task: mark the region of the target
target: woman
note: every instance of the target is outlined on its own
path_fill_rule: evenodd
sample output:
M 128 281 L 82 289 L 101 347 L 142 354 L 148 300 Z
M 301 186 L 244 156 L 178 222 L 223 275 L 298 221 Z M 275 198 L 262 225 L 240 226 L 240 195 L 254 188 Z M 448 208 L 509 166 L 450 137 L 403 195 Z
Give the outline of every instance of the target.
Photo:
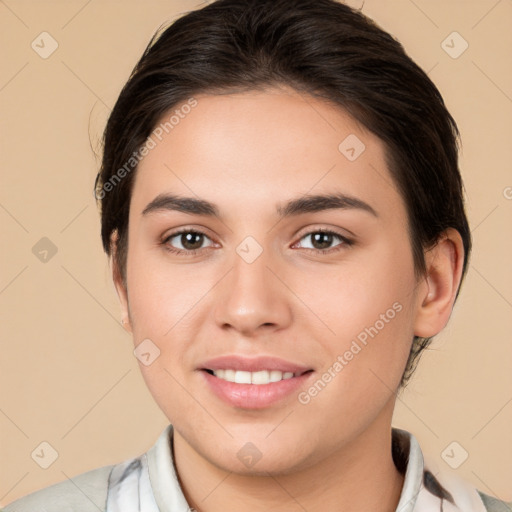
M 393 38 L 360 13 L 331 0 L 263 1 L 221 0 L 183 16 L 150 43 L 120 95 L 106 127 L 103 160 L 95 191 L 101 207 L 103 245 L 111 261 L 126 330 L 133 334 L 136 354 L 147 386 L 170 423 L 151 450 L 137 458 L 95 470 L 30 495 L 6 507 L 6 511 L 53 510 L 159 511 L 276 510 L 474 511 L 511 510 L 509 506 L 446 474 L 435 474 L 426 466 L 414 435 L 390 426 L 397 391 L 406 384 L 422 351 L 448 321 L 466 270 L 471 244 L 457 159 L 457 128 L 436 87 Z

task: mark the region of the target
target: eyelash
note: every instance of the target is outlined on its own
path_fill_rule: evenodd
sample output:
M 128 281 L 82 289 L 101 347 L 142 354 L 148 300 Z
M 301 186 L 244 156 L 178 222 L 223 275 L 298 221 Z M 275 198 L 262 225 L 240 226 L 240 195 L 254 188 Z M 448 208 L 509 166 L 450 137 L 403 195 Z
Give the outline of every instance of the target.
M 346 237 L 334 231 L 322 228 L 318 228 L 302 235 L 299 241 L 308 236 L 318 233 L 323 233 L 333 235 L 341 240 L 342 243 L 327 249 L 320 249 L 302 248 L 309 252 L 310 251 L 317 254 L 329 254 L 343 249 L 343 247 L 352 246 L 354 242 Z M 199 230 L 186 229 L 182 229 L 171 234 L 162 241 L 162 244 L 166 250 L 174 254 L 181 255 L 193 256 L 197 254 L 205 248 L 187 250 L 177 249 L 169 245 L 169 241 L 176 236 L 183 234 L 195 234 L 202 235 L 209 238 L 205 233 Z

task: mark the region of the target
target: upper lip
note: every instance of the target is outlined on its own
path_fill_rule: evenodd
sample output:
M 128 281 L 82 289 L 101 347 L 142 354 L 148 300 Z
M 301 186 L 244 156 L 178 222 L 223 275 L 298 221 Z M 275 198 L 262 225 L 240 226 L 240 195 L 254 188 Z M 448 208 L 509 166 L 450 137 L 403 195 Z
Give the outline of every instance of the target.
M 295 374 L 300 374 L 313 369 L 302 365 L 271 356 L 245 357 L 237 355 L 226 355 L 207 360 L 199 366 L 199 369 L 208 370 L 231 369 L 239 371 L 246 371 L 253 372 L 265 370 L 275 370 L 285 372 L 292 372 Z

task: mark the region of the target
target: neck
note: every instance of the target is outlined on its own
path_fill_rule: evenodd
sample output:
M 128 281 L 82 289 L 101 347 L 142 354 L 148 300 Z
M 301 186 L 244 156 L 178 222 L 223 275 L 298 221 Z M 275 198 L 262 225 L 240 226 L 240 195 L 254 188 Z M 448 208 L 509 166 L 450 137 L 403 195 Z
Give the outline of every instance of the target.
M 198 512 L 225 512 L 227 503 L 230 509 L 241 509 L 251 512 L 269 511 L 280 512 L 297 512 L 306 510 L 310 512 L 351 512 L 371 510 L 378 512 L 394 512 L 398 504 L 404 479 L 393 463 L 391 443 L 391 422 L 386 425 L 374 424 L 333 454 L 315 464 L 300 471 L 287 474 L 270 474 L 266 476 L 248 476 L 222 470 L 203 458 L 175 431 L 173 440 L 176 466 L 181 486 L 188 503 Z

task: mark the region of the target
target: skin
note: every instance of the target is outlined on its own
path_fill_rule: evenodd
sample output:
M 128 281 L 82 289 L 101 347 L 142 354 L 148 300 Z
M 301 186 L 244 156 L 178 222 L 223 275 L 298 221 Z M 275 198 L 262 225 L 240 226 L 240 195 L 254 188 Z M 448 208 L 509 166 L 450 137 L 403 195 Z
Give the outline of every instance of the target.
M 130 204 L 126 288 L 114 263 L 113 274 L 127 330 L 132 333 L 135 345 L 148 338 L 160 349 L 160 355 L 150 366 L 139 365 L 150 392 L 175 429 L 173 444 L 176 468 L 187 500 L 196 510 L 211 512 L 240 509 L 252 511 L 340 511 L 378 510 L 395 511 L 404 481 L 391 458 L 391 423 L 396 393 L 414 336 L 435 336 L 449 319 L 461 275 L 463 251 L 460 235 L 450 228 L 426 255 L 427 274 L 419 279 L 415 276 L 405 205 L 386 166 L 383 143 L 339 108 L 284 87 L 236 94 L 195 96 L 199 104 L 140 162 Z M 350 347 L 357 335 L 374 324 L 396 302 L 403 308 L 307 405 L 299 403 L 297 393 L 261 411 L 231 407 L 212 394 L 197 366 L 209 358 L 227 354 L 276 356 L 314 369 L 305 391 Z M 275 207 L 300 196 L 335 192 L 351 195 L 371 205 L 377 215 L 352 207 L 311 212 L 280 219 Z M 168 210 L 142 214 L 146 206 L 162 192 L 208 200 L 218 207 L 220 218 Z M 165 245 L 186 251 L 183 237 L 166 238 L 183 227 L 207 234 L 195 255 L 170 253 Z M 365 151 L 354 161 L 349 161 L 337 148 L 349 134 L 355 134 L 365 145 Z M 263 251 L 250 265 L 235 250 L 248 235 L 255 239 Z M 244 467 L 236 453 L 249 441 L 263 454 L 255 466 Z M 323 246 L 315 245 L 311 235 L 322 227 L 352 239 L 352 246 L 334 236 Z

